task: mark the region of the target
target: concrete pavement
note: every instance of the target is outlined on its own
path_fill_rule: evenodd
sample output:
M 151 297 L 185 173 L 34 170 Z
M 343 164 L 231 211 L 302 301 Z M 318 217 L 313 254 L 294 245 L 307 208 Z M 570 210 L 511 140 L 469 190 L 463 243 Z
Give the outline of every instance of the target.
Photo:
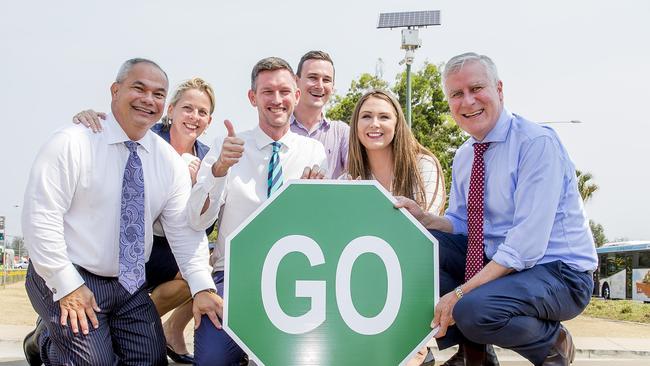
M 650 365 L 650 338 L 636 338 L 616 337 L 614 333 L 612 336 L 591 337 L 579 336 L 573 337 L 578 351 L 576 355 L 577 362 L 573 365 Z M 19 365 L 28 365 L 24 360 L 22 348 L 23 337 L 34 327 L 22 325 L 0 325 L 0 366 Z M 496 347 L 499 359 L 503 365 L 523 365 L 528 364 L 523 358 L 514 352 Z M 455 348 L 439 351 L 435 346 L 435 342 L 431 343 L 436 360 L 445 360 L 455 353 Z M 190 327 L 186 331 L 186 339 L 192 342 L 192 331 Z M 191 342 L 187 348 L 191 349 Z M 571 329 L 569 321 L 569 329 Z
M 650 365 L 650 324 L 646 324 L 605 320 L 581 316 L 573 320 L 563 323 L 571 333 L 578 350 L 575 365 L 579 366 L 586 365 L 620 365 L 627 366 Z M 10 285 L 0 291 L 0 366 L 26 365 L 22 349 L 22 340 L 27 333 L 32 330 L 36 316 L 26 296 L 23 285 L 19 283 Z M 503 365 L 525 365 L 529 363 L 512 351 L 497 348 L 497 354 Z M 447 360 L 456 350 L 450 349 L 441 352 L 436 349 L 433 341 L 434 353 L 437 360 Z M 191 323 L 185 331 L 188 349 L 192 350 L 193 334 Z M 647 310 L 650 312 L 650 303 Z

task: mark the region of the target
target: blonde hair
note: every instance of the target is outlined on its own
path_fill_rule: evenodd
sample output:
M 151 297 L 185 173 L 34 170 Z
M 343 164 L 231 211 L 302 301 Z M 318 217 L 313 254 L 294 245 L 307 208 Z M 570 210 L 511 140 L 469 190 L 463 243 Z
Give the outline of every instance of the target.
M 444 190 L 444 179 L 441 166 L 437 158 L 427 149 L 417 141 L 408 126 L 400 105 L 397 99 L 388 92 L 383 90 L 371 90 L 364 94 L 359 100 L 356 105 L 350 121 L 350 136 L 348 158 L 348 172 L 352 178 L 361 177 L 361 179 L 373 179 L 365 147 L 361 144 L 358 134 L 358 120 L 362 105 L 370 98 L 377 98 L 385 101 L 392 105 L 397 117 L 394 137 L 391 143 L 393 158 L 393 172 L 392 193 L 410 198 L 416 201 L 420 207 L 428 211 L 440 189 Z M 432 196 L 431 202 L 427 202 L 425 183 L 419 169 L 418 164 L 418 155 L 426 155 L 433 160 L 437 168 L 437 178 L 435 190 Z M 441 209 L 445 206 L 443 201 Z
M 171 99 L 169 104 L 175 106 L 182 97 L 186 91 L 194 89 L 205 93 L 208 97 L 210 101 L 210 114 L 214 113 L 215 103 L 215 98 L 213 88 L 205 81 L 201 78 L 195 77 L 180 84 L 175 91 Z M 168 128 L 171 124 L 171 120 L 166 114 L 161 120 L 164 128 Z

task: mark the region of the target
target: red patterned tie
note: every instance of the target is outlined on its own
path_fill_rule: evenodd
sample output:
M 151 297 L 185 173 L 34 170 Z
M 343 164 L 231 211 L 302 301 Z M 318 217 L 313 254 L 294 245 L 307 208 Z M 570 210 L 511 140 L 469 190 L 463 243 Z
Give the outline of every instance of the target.
M 465 281 L 469 280 L 481 270 L 483 266 L 483 244 L 484 239 L 483 234 L 484 212 L 484 161 L 483 154 L 488 148 L 490 143 L 474 143 L 474 159 L 472 167 L 467 207 L 468 217 L 468 242 L 465 273 Z

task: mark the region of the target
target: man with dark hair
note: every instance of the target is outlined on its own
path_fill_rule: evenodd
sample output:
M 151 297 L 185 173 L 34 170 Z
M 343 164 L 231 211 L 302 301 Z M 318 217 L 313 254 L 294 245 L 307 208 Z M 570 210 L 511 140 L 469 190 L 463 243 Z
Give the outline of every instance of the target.
M 551 129 L 529 121 L 505 109 L 503 101 L 503 84 L 491 59 L 473 52 L 452 57 L 443 70 L 443 85 L 454 121 L 471 137 L 457 150 L 453 164 L 449 207 L 443 217 L 423 212 L 413 201 L 400 196 L 395 207 L 405 207 L 424 225 L 431 230 L 440 243 L 440 293 L 444 294 L 436 305 L 432 327 L 440 327 L 436 336 L 441 349 L 460 343 L 464 349 L 464 365 L 483 365 L 486 359 L 485 344 L 493 344 L 516 351 L 535 365 L 569 365 L 573 360 L 575 349 L 569 333 L 559 322 L 578 316 L 589 302 L 593 286 L 592 274 L 597 265 L 595 247 L 576 182 L 575 168 L 556 133 Z
M 167 365 L 164 337 L 159 317 L 146 289 L 144 266 L 153 246 L 152 222 L 159 219 L 174 253 L 181 272 L 189 285 L 194 299 L 194 317 L 199 320 L 202 313 L 215 320 L 221 311 L 221 299 L 211 292 L 215 290 L 207 264 L 207 241 L 203 232 L 191 229 L 188 224 L 186 207 L 191 185 L 186 165 L 172 147 L 148 130 L 160 118 L 164 109 L 168 80 L 163 70 L 151 60 L 133 59 L 123 63 L 111 88 L 111 112 L 102 134 L 94 134 L 90 129 L 76 125 L 58 131 L 41 149 L 32 168 L 25 194 L 22 224 L 32 263 L 26 278 L 27 293 L 39 319 L 36 329 L 25 338 L 24 349 L 29 365 L 72 364 L 101 365 L 127 364 Z
M 349 127 L 346 123 L 339 121 L 333 121 L 325 118 L 323 110 L 333 92 L 335 72 L 333 62 L 329 54 L 323 51 L 310 51 L 302 56 L 298 65 L 296 78 L 298 87 L 301 91 L 301 98 L 291 118 L 291 128 L 292 132 L 318 140 L 324 145 L 328 159 L 328 177 L 336 179 L 346 170 L 348 157 Z
M 326 170 L 319 167 L 326 164 L 327 158 L 322 144 L 316 140 L 301 136 L 290 131 L 289 120 L 294 108 L 301 96 L 301 91 L 297 88 L 293 71 L 287 62 L 279 58 L 271 57 L 260 60 L 254 67 L 251 74 L 251 89 L 248 93 L 249 102 L 258 109 L 258 126 L 251 130 L 236 134 L 231 121 L 224 121 L 229 136 L 214 146 L 203 160 L 188 204 L 191 224 L 197 231 L 206 228 L 218 217 L 217 228 L 219 234 L 211 259 L 213 266 L 213 277 L 219 297 L 223 296 L 224 280 L 224 256 L 226 239 L 240 224 L 288 179 L 307 178 L 323 178 Z M 245 354 L 223 330 L 209 322 L 203 320 L 195 333 L 195 365 L 231 365 L 245 362 Z

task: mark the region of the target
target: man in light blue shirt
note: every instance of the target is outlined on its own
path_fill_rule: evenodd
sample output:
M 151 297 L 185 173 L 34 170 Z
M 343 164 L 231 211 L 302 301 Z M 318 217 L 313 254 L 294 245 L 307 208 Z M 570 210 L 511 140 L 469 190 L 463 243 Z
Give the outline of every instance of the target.
M 487 361 L 483 345 L 491 343 L 517 352 L 536 365 L 567 365 L 572 361 L 575 350 L 570 335 L 560 322 L 577 316 L 588 304 L 593 287 L 592 271 L 598 266 L 595 248 L 576 183 L 575 168 L 555 132 L 509 112 L 504 108 L 502 87 L 494 63 L 486 56 L 467 53 L 452 58 L 446 65 L 443 75 L 444 90 L 454 119 L 470 137 L 457 151 L 453 164 L 449 206 L 443 218 L 424 212 L 412 201 L 399 197 L 395 207 L 405 207 L 436 236 L 440 244 L 440 293 L 444 294 L 436 306 L 432 327 L 440 327 L 436 336 L 441 349 L 460 343 L 464 351 L 465 365 L 481 365 Z M 468 244 L 468 227 L 477 222 L 483 257 L 474 261 L 481 262 L 476 274 L 464 277 L 472 261 Z M 484 167 L 474 168 L 476 143 L 488 146 L 483 155 Z M 481 177 L 471 190 L 481 190 L 483 198 L 469 191 L 473 173 Z

